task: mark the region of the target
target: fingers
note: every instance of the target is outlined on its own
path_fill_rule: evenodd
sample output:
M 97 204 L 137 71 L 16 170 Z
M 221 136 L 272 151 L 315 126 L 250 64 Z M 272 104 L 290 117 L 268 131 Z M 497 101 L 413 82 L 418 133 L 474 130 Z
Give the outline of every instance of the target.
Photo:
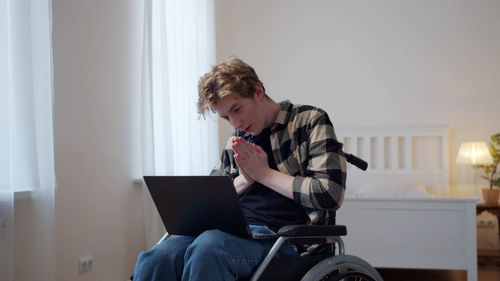
M 259 153 L 265 153 L 265 152 L 260 146 L 253 143 L 250 145 Z
M 248 143 L 245 139 L 241 137 L 237 137 L 232 139 L 232 146 L 234 153 L 234 159 L 238 168 L 240 172 L 247 180 L 251 181 L 255 181 L 265 175 L 269 169 L 267 154 L 260 146 L 253 143 Z
M 241 137 L 236 137 L 238 138 L 233 138 L 232 143 L 232 148 L 235 152 L 236 153 L 242 154 L 246 154 L 251 152 L 251 148 L 250 143 L 245 140 L 245 139 Z
M 237 138 L 233 138 L 232 141 L 232 148 L 234 152 L 235 150 L 235 154 L 238 153 L 236 145 L 237 141 Z
M 235 153 L 235 159 L 237 153 L 238 160 L 242 161 L 248 158 L 253 156 L 257 151 L 257 154 L 263 154 L 265 155 L 266 153 L 260 146 L 253 143 L 250 143 L 243 138 L 241 137 L 237 137 L 239 138 L 234 138 L 232 141 L 232 146 L 233 150 Z
M 252 183 L 255 181 L 252 177 L 248 176 L 250 175 L 246 172 L 245 163 L 241 158 L 240 154 L 235 154 L 234 157 L 240 173 L 248 182 Z
M 239 169 L 244 171 L 246 168 L 246 161 L 251 156 L 248 151 L 247 144 L 249 147 L 249 143 L 246 140 L 241 137 L 239 137 L 233 139 L 232 147 L 234 152 L 234 158 Z
M 234 155 L 234 158 L 239 165 L 242 164 L 243 160 L 243 158 L 241 154 L 237 153 Z

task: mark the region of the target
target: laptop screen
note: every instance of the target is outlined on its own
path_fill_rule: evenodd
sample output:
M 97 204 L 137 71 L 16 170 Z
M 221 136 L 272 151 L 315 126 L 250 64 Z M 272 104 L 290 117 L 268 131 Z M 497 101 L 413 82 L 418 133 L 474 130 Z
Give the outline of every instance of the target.
M 218 229 L 225 232 L 245 238 L 251 238 L 251 233 L 242 211 L 239 200 L 232 182 L 231 178 L 226 176 L 144 176 L 144 179 L 163 222 L 170 235 L 181 235 L 196 236 L 209 229 Z

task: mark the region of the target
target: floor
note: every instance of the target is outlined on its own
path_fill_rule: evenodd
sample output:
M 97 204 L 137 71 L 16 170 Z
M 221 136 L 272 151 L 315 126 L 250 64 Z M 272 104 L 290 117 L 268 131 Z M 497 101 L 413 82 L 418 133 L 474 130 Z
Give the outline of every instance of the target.
M 416 270 L 394 269 L 377 269 L 385 281 L 399 281 L 403 280 L 408 281 L 467 281 L 466 275 L 466 271 L 455 271 L 433 270 Z M 478 281 L 500 281 L 500 265 L 480 265 L 478 268 Z

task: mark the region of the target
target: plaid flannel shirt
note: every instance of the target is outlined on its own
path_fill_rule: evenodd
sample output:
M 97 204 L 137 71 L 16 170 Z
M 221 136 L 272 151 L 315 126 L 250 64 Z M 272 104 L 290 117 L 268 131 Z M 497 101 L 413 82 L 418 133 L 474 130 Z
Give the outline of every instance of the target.
M 287 100 L 280 103 L 281 109 L 276 119 L 270 128 L 271 132 L 270 138 L 273 156 L 279 171 L 294 176 L 293 185 L 293 200 L 304 207 L 310 219 L 310 223 L 317 224 L 325 224 L 327 220 L 328 210 L 336 210 L 343 202 L 346 178 L 346 162 L 342 149 L 342 143 L 337 141 L 333 126 L 326 112 L 318 108 L 304 105 L 294 105 Z M 229 139 L 222 154 L 220 166 L 212 171 L 212 175 L 230 175 L 233 179 L 240 174 L 234 158 L 234 152 L 231 147 L 232 139 L 238 135 L 250 140 L 252 136 L 246 132 L 235 131 Z

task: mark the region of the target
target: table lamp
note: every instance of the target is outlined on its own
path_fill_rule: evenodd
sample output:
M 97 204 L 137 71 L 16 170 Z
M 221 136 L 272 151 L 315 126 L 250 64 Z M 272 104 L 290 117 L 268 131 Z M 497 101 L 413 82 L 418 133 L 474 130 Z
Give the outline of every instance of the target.
M 489 165 L 493 164 L 493 159 L 488 148 L 486 143 L 481 141 L 476 141 L 474 142 L 463 142 L 460 147 L 457 155 L 456 162 L 458 164 L 470 164 L 474 166 L 481 165 Z M 478 197 L 476 183 L 476 177 L 474 172 L 474 192 L 476 197 Z

